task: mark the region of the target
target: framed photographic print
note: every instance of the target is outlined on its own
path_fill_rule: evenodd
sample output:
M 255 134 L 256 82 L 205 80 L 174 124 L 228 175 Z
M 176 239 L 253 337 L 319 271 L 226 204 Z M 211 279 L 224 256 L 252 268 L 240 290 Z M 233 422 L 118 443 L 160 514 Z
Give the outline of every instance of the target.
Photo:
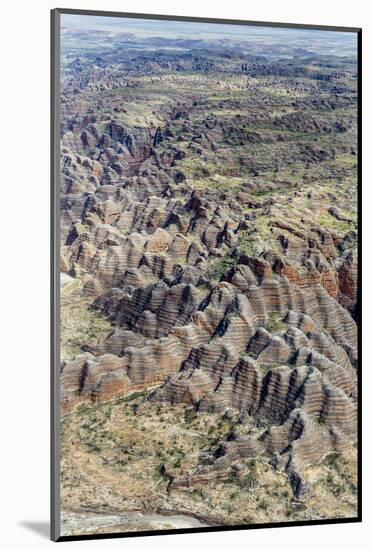
M 360 409 L 360 273 L 361 39 L 361 29 L 57 9 L 52 16 L 52 539 L 63 540 L 361 521 Z

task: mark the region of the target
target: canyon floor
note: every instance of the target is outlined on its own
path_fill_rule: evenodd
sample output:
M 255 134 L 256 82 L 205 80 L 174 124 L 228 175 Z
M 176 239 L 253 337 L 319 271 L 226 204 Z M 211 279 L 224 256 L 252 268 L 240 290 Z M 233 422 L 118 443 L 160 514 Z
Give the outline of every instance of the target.
M 198 39 L 166 37 L 93 29 L 94 45 L 83 30 L 62 25 L 60 228 L 61 238 L 61 487 L 62 535 L 330 519 L 357 517 L 357 366 L 358 273 L 357 260 L 357 69 L 354 45 L 348 38 L 313 37 L 300 50 L 288 39 L 224 39 L 206 34 Z

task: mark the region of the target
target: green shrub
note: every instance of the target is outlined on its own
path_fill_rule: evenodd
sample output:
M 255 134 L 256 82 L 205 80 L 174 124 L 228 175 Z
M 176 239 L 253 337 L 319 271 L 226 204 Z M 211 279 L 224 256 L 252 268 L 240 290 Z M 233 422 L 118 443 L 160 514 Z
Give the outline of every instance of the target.
M 228 256 L 223 258 L 217 259 L 210 263 L 206 273 L 208 278 L 215 280 L 219 280 L 230 268 L 234 266 L 238 263 L 238 259 Z

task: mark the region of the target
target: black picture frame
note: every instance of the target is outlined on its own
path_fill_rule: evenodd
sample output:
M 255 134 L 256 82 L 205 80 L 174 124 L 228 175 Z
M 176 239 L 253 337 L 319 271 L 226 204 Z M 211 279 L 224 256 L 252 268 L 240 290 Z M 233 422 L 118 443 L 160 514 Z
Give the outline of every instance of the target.
M 51 147 L 50 151 L 51 167 L 51 186 L 50 190 L 51 202 L 51 292 L 50 296 L 51 312 L 51 332 L 50 336 L 51 348 L 51 383 L 50 387 L 51 401 L 50 413 L 51 465 L 50 533 L 52 540 L 57 542 L 79 540 L 121 538 L 178 534 L 244 530 L 316 525 L 354 523 L 362 521 L 362 302 L 362 29 L 357 27 L 348 27 L 307 24 L 301 24 L 180 16 L 89 10 L 57 8 L 51 10 L 51 98 L 50 113 Z M 358 378 L 358 428 L 357 451 L 358 498 L 357 516 L 353 518 L 323 519 L 319 520 L 272 522 L 247 525 L 218 526 L 119 533 L 92 534 L 65 536 L 60 536 L 60 425 L 59 399 L 60 329 L 59 316 L 60 312 L 59 249 L 60 244 L 59 233 L 59 187 L 60 167 L 59 162 L 60 108 L 60 17 L 62 14 L 143 19 L 238 25 L 247 26 L 318 30 L 355 33 L 357 37 L 357 55 L 358 107 L 357 111 L 358 131 L 357 135 L 358 159 L 358 221 L 358 305 L 357 320 L 359 329 L 358 336 L 359 363 Z

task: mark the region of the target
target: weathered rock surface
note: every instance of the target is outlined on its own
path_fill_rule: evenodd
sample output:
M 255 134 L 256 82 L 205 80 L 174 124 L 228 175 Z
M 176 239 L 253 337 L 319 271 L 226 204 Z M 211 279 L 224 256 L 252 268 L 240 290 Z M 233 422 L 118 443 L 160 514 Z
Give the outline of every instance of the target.
M 268 454 L 273 467 L 287 474 L 298 499 L 311 493 L 305 470 L 331 452 L 341 452 L 357 440 L 357 302 L 358 281 L 355 185 L 354 145 L 356 96 L 352 87 L 336 89 L 338 79 L 353 81 L 354 69 L 350 62 L 340 70 L 327 57 L 326 79 L 315 61 L 311 70 L 298 57 L 295 64 L 253 57 L 244 62 L 231 51 L 229 59 L 192 58 L 180 50 L 176 61 L 164 50 L 159 61 L 153 52 L 142 57 L 134 51 L 124 64 L 115 49 L 92 63 L 70 62 L 62 98 L 61 157 L 61 269 L 74 293 L 89 301 L 89 311 L 110 321 L 112 331 L 104 338 L 84 345 L 73 359 L 63 359 L 61 367 L 61 414 L 73 412 L 80 404 L 109 401 L 142 389 L 154 389 L 146 404 L 187 404 L 197 413 L 231 414 L 237 425 L 252 426 L 250 435 L 231 434 L 220 441 L 211 461 L 182 477 L 170 472 L 170 490 L 216 479 L 228 479 L 242 459 Z M 194 71 L 195 88 L 200 84 L 196 73 L 207 73 L 222 99 L 212 99 L 216 110 L 210 110 L 208 87 L 198 97 L 170 72 Z M 167 89 L 166 101 L 158 92 L 160 85 Z M 275 95 L 271 75 L 282 93 Z M 152 76 L 142 80 L 141 71 Z M 106 68 L 112 64 L 114 77 Z

